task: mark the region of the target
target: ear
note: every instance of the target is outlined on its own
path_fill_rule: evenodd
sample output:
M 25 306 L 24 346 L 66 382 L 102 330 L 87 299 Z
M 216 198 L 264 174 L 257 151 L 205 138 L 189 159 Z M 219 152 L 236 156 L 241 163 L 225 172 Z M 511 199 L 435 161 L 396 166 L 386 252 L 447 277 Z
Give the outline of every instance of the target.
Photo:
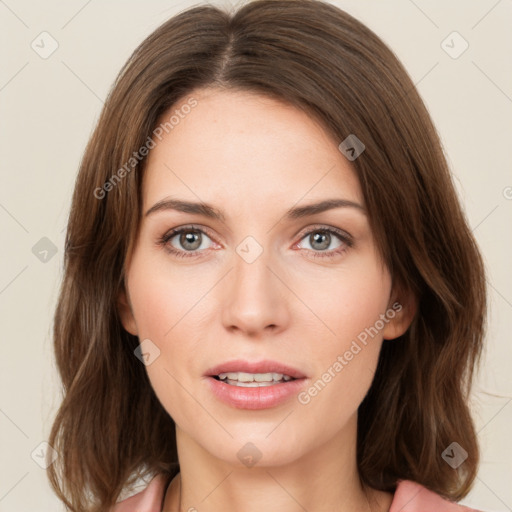
M 124 286 L 119 294 L 117 302 L 117 308 L 120 319 L 123 326 L 126 331 L 135 336 L 139 335 L 133 312 L 126 293 L 125 287 Z
M 416 296 L 411 289 L 396 283 L 393 287 L 390 298 L 386 315 L 389 320 L 385 325 L 383 332 L 383 338 L 386 340 L 393 340 L 404 334 L 410 326 L 418 308 L 418 301 Z

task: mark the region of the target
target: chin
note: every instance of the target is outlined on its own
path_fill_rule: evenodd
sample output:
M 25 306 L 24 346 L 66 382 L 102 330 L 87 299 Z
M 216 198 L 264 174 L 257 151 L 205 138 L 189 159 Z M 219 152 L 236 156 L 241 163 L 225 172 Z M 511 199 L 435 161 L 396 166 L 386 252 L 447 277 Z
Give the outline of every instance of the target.
M 298 445 L 303 447 L 304 445 L 296 442 L 292 437 L 284 438 L 274 433 L 268 436 L 268 432 L 259 436 L 252 435 L 238 436 L 231 431 L 235 438 L 226 441 L 212 444 L 210 439 L 202 446 L 209 451 L 212 456 L 217 458 L 232 466 L 239 468 L 249 468 L 278 467 L 293 463 L 301 456 L 297 449 Z

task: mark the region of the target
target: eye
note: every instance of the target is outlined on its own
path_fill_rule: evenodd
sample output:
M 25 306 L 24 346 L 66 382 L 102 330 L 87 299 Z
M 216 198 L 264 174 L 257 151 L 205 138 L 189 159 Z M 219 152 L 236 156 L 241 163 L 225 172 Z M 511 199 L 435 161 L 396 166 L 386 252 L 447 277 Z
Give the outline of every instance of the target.
M 158 241 L 159 245 L 163 245 L 168 252 L 178 257 L 192 257 L 197 256 L 198 252 L 209 248 L 207 243 L 204 243 L 210 238 L 203 229 L 198 228 L 194 226 L 187 226 L 179 228 L 173 229 L 165 233 Z
M 347 233 L 336 228 L 321 226 L 311 229 L 302 236 L 301 240 L 306 240 L 312 249 L 308 249 L 313 257 L 330 258 L 337 256 L 347 251 L 353 244 L 352 237 Z M 294 246 L 301 248 L 298 243 Z M 332 243 L 338 243 L 332 247 Z M 328 250 L 330 246 L 332 248 Z
M 207 241 L 211 239 L 204 229 L 191 225 L 173 229 L 167 232 L 158 240 L 158 244 L 165 247 L 166 251 L 175 256 L 182 258 L 198 256 L 200 252 L 207 250 L 209 247 Z M 323 226 L 319 226 L 311 229 L 302 235 L 301 240 L 306 240 L 312 249 L 305 248 L 313 257 L 330 258 L 335 257 L 347 251 L 353 244 L 352 236 L 342 230 L 336 228 Z M 302 248 L 297 242 L 294 247 Z M 337 242 L 333 248 L 332 245 Z

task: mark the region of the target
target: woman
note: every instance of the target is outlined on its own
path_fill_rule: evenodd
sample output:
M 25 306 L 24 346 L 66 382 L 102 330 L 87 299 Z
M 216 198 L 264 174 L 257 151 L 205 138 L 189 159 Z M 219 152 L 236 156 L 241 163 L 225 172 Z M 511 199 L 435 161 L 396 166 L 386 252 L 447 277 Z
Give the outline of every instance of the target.
M 49 469 L 50 480 L 60 498 L 72 511 L 285 510 L 387 511 L 470 510 L 454 503 L 467 495 L 477 474 L 479 451 L 467 400 L 482 347 L 486 301 L 482 260 L 457 198 L 435 128 L 407 73 L 387 46 L 369 29 L 340 9 L 317 0 L 261 0 L 248 3 L 231 15 L 209 5 L 192 8 L 168 20 L 142 43 L 120 72 L 86 150 L 77 179 L 67 233 L 64 279 L 55 318 L 55 351 L 66 393 L 48 441 L 62 456 Z M 151 483 L 140 493 L 123 499 L 136 479 L 151 476 Z

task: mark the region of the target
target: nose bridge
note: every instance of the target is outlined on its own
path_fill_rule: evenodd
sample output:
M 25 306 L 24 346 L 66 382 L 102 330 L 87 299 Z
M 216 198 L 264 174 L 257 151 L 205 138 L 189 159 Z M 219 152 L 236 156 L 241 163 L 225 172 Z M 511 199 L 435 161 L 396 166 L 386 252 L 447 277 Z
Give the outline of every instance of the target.
M 234 265 L 233 278 L 237 292 L 255 294 L 269 292 L 269 279 L 272 274 L 269 269 L 272 258 L 269 252 L 268 248 L 264 248 L 252 237 L 247 237 L 236 249 L 236 254 L 234 257 Z
M 236 252 L 233 256 L 233 263 L 234 267 L 230 277 L 230 281 L 227 291 L 228 296 L 224 298 L 223 320 L 226 328 L 235 328 L 252 333 L 272 327 L 272 329 L 282 328 L 287 321 L 287 306 L 284 301 L 283 285 L 270 269 L 275 265 L 275 259 L 270 250 L 265 247 L 254 237 L 248 235 L 236 248 Z

